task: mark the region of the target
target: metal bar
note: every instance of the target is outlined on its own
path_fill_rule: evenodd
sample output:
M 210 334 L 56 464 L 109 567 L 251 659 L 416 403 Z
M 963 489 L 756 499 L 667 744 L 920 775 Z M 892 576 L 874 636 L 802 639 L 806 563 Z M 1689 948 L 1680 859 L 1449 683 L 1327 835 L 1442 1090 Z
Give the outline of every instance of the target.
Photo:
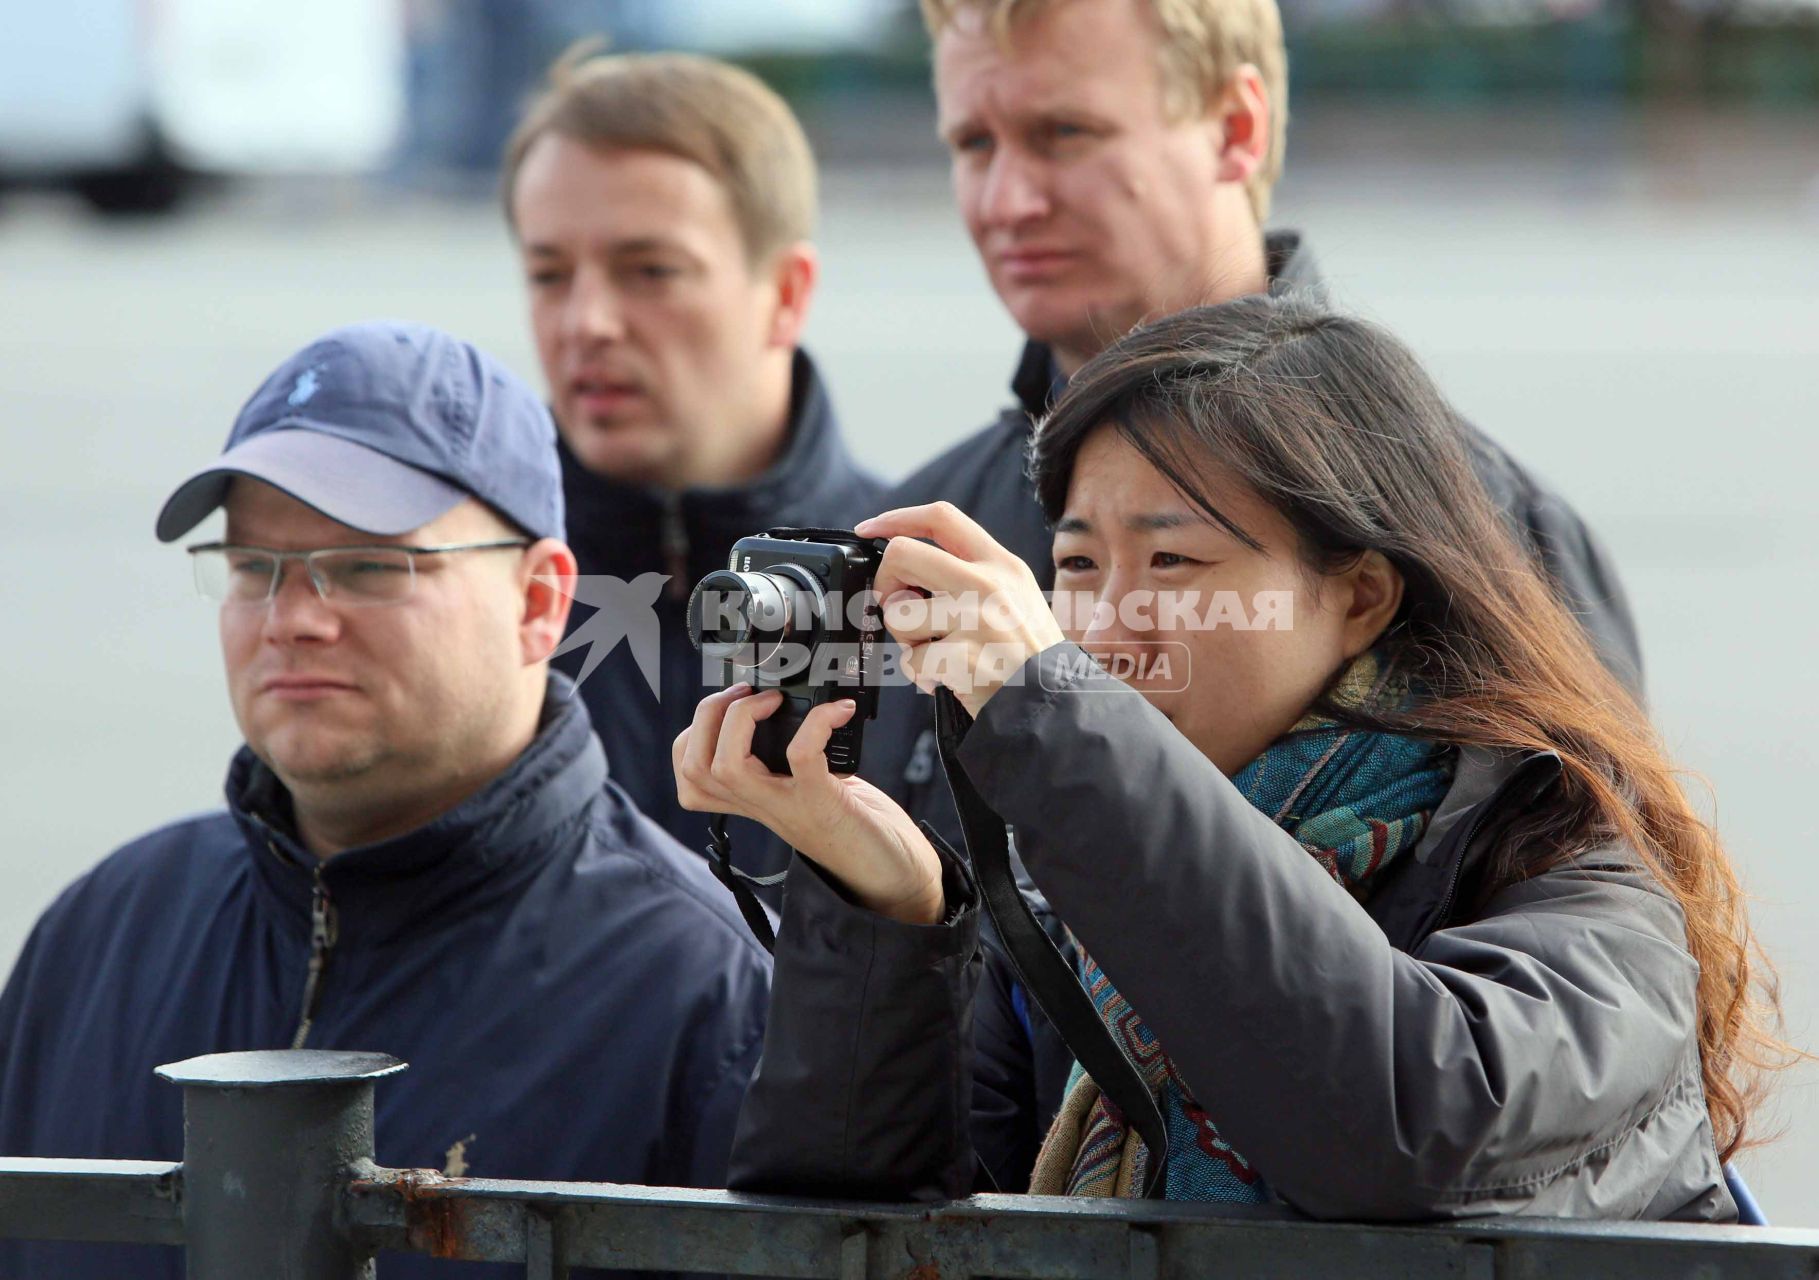
M 568 1280 L 568 1269 L 563 1259 L 557 1223 L 540 1213 L 532 1212 L 526 1216 L 526 1280 Z
M 1133 1228 L 1129 1234 L 1129 1280 L 1157 1280 L 1160 1275 L 1160 1247 L 1157 1235 L 1146 1228 Z
M 184 1087 L 185 1145 L 183 1218 L 189 1280 L 227 1280 L 250 1276 L 282 1276 L 298 1280 L 373 1280 L 372 1254 L 346 1235 L 340 1217 L 340 1192 L 350 1179 L 373 1168 L 373 1081 L 403 1069 L 403 1064 L 383 1055 L 297 1050 L 208 1055 L 159 1068 L 157 1074 Z
M 869 1280 L 869 1234 L 862 1226 L 849 1229 L 842 1237 L 839 1280 Z
M 0 1238 L 163 1244 L 182 1244 L 182 1167 L 174 1163 L 26 1158 L 0 1158 Z
M 1819 1275 L 1819 1231 L 1661 1224 L 1506 1220 L 1419 1226 L 1311 1223 L 1282 1212 L 1183 1204 L 1083 1202 L 987 1195 L 935 1207 L 809 1201 L 661 1188 L 447 1178 L 425 1170 L 379 1170 L 370 1164 L 371 1081 L 310 1079 L 192 1086 L 205 1098 L 232 1102 L 217 1114 L 190 1107 L 188 1166 L 142 1162 L 0 1159 L 0 1236 L 176 1244 L 191 1240 L 191 1276 L 285 1274 L 304 1279 L 370 1275 L 370 1254 L 380 1246 L 462 1259 L 526 1263 L 533 1277 L 562 1277 L 568 1265 L 840 1280 L 961 1280 L 972 1275 L 1017 1280 L 1185 1280 L 1189 1277 L 1427 1276 L 1479 1280 L 1550 1280 L 1587 1273 L 1622 1280 L 1722 1276 L 1807 1280 Z
M 420 1172 L 385 1171 L 350 1188 L 349 1222 L 372 1243 L 463 1259 L 524 1262 L 527 1214 L 555 1214 L 563 1224 L 562 1251 L 570 1265 L 828 1280 L 958 1280 L 969 1275 L 1019 1280 L 1177 1280 L 1208 1275 L 1299 1280 L 1311 1276 L 1425 1276 L 1480 1280 L 1557 1280 L 1562 1275 L 1590 1274 L 1636 1280 L 1714 1275 L 1810 1280 L 1819 1273 L 1819 1232 L 1674 1224 L 1510 1221 L 1424 1226 L 1312 1223 L 1283 1212 L 1187 1204 L 1080 1203 L 1035 1197 L 987 1196 L 935 1207 L 820 1202 L 629 1186 L 450 1179 Z
M 1653 1223 L 1491 1220 L 1421 1226 L 1306 1222 L 1286 1209 L 993 1195 L 933 1206 L 799 1200 L 673 1188 L 452 1178 L 429 1171 L 380 1169 L 372 1162 L 373 1083 L 404 1065 L 381 1055 L 295 1051 L 214 1055 L 159 1069 L 186 1089 L 186 1163 L 0 1159 L 0 1236 L 188 1245 L 189 1275 L 196 1280 L 271 1274 L 302 1280 L 371 1280 L 373 1254 L 382 1247 L 455 1259 L 523 1263 L 534 1280 L 562 1280 L 571 1264 L 646 1271 L 700 1272 L 824 1280 L 1185 1280 L 1207 1276 L 1292 1280 L 1315 1276 L 1544 1280 L 1589 1273 L 1616 1280 L 1728 1277 L 1803 1280 L 1819 1277 L 1819 1231 Z

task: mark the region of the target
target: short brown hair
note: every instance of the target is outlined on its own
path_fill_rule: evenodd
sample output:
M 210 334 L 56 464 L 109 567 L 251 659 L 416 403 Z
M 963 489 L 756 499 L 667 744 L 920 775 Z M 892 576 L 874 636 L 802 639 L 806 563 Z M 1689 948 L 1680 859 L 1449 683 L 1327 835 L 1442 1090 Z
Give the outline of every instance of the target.
M 507 144 L 502 173 L 502 192 L 508 223 L 514 226 L 513 197 L 517 175 L 531 146 L 546 134 L 555 133 L 597 150 L 652 150 L 687 160 L 706 170 L 727 192 L 750 262 L 762 263 L 787 245 L 812 236 L 817 207 L 816 174 L 812 152 L 799 123 L 787 104 L 760 80 L 744 70 L 710 58 L 678 53 L 604 55 L 596 39 L 575 45 L 553 64 L 546 89 L 533 101 Z
M 1161 28 L 1160 56 L 1165 106 L 1178 120 L 1200 112 L 1228 88 L 1238 68 L 1247 63 L 1257 67 L 1269 99 L 1271 136 L 1264 162 L 1247 183 L 1247 193 L 1259 223 L 1267 217 L 1273 187 L 1281 175 L 1286 142 L 1288 69 L 1281 19 L 1276 0 L 1139 0 L 1150 8 Z M 963 9 L 980 10 L 998 39 L 1008 41 L 1013 26 L 1069 0 L 920 0 L 923 17 L 931 38 L 938 37 Z

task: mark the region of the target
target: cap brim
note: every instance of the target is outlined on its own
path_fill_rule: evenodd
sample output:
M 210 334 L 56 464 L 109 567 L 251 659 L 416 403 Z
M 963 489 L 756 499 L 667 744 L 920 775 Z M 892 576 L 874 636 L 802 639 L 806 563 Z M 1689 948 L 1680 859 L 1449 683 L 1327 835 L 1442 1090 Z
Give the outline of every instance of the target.
M 461 503 L 469 494 L 445 480 L 359 444 L 307 428 L 280 428 L 260 433 L 242 442 L 184 481 L 166 501 L 157 519 L 156 534 L 163 543 L 182 537 L 224 503 L 235 476 L 248 476 L 265 482 L 334 521 L 371 535 L 394 536 L 415 530 Z

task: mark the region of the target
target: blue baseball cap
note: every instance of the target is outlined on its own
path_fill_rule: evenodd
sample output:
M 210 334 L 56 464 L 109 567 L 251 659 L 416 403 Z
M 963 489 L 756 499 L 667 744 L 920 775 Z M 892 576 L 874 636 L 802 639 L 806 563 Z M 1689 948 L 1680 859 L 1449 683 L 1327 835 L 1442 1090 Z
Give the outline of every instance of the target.
M 178 486 L 157 516 L 156 536 L 166 543 L 182 537 L 224 502 L 235 475 L 261 479 L 329 518 L 365 533 L 392 537 L 422 526 L 472 495 L 534 537 L 564 537 L 564 506 L 554 424 L 542 400 L 521 380 L 478 349 L 434 328 L 404 323 L 370 322 L 335 329 L 287 359 L 259 388 L 240 411 L 221 456 Z

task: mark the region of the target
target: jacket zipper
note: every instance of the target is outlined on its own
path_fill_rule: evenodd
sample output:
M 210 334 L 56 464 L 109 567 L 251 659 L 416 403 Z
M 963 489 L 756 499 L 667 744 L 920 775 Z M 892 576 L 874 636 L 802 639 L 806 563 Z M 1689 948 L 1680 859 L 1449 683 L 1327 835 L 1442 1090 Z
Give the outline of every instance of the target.
M 671 576 L 665 591 L 673 599 L 680 600 L 688 598 L 692 584 L 688 581 L 689 537 L 682 510 L 682 495 L 678 492 L 665 493 L 662 520 L 662 543 L 666 566 Z
M 1459 857 L 1454 860 L 1449 882 L 1428 932 L 1443 928 L 1450 912 L 1471 846 L 1488 816 L 1488 810 L 1494 807 L 1487 805 L 1474 819 L 1461 844 Z
M 319 1000 L 322 975 L 330 952 L 338 940 L 338 918 L 322 877 L 322 868 L 319 863 L 314 874 L 311 902 L 310 954 L 301 1005 L 299 1024 L 290 1046 L 293 1050 L 303 1048 L 311 1031 Z

